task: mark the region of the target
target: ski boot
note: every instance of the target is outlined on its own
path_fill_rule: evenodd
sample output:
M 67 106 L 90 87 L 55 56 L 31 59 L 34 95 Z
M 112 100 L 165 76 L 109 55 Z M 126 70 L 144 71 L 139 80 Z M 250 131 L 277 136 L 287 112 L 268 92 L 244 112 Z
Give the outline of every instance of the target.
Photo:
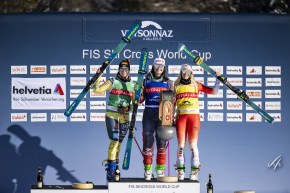
M 152 165 L 150 164 L 146 165 L 144 167 L 145 173 L 144 171 L 144 176 L 145 180 L 150 181 L 152 177 Z
M 183 164 L 179 164 L 181 165 L 176 165 L 176 170 L 178 174 L 178 180 L 181 180 L 179 181 L 184 180 L 185 176 L 185 165 Z
M 155 168 L 156 174 L 157 172 L 157 177 L 164 177 L 164 175 L 165 165 L 157 164 Z
M 117 167 L 117 163 L 114 159 L 113 161 L 111 160 L 107 160 L 107 163 L 105 165 L 107 173 L 106 177 L 107 181 L 115 181 L 115 172 Z
M 198 181 L 198 174 L 200 170 L 200 166 L 191 166 L 191 170 L 190 174 L 189 179 L 194 181 Z

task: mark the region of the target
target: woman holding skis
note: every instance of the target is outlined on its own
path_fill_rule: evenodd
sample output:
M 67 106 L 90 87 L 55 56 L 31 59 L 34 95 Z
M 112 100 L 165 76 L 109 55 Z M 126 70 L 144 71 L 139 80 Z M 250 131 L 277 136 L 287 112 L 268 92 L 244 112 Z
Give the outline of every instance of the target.
M 103 83 L 104 84 L 99 85 L 99 79 L 94 85 L 93 92 L 97 93 L 102 92 L 109 90 L 110 92 L 109 98 L 106 111 L 106 115 L 105 119 L 107 131 L 110 142 L 108 149 L 107 162 L 106 166 L 107 176 L 107 181 L 113 181 L 115 178 L 115 171 L 119 168 L 118 164 L 119 160 L 119 153 L 121 144 L 128 130 L 130 105 L 135 91 L 134 87 L 136 83 L 135 81 L 131 80 L 130 73 L 130 60 L 126 59 L 119 63 L 119 67 L 117 75 L 115 78 L 111 78 Z
M 217 80 L 213 88 L 208 87 L 196 81 L 195 81 L 193 72 L 189 64 L 183 64 L 181 67 L 179 76 L 175 82 L 175 93 L 177 110 L 176 121 L 176 126 L 178 145 L 177 156 L 176 169 L 178 173 L 178 179 L 183 181 L 185 174 L 184 149 L 186 144 L 186 138 L 188 138 L 188 141 L 191 152 L 191 170 L 189 176 L 190 180 L 198 180 L 198 173 L 200 169 L 199 153 L 197 143 L 200 130 L 200 121 L 199 108 L 198 93 L 203 92 L 209 94 L 215 94 L 219 91 L 220 82 Z M 217 71 L 216 73 L 219 77 L 220 74 Z

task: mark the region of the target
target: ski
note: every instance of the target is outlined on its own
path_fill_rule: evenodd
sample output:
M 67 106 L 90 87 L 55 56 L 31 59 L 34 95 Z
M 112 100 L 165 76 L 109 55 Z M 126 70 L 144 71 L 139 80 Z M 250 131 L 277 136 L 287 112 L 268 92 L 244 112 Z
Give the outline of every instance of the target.
M 206 64 L 204 63 L 202 58 L 198 56 L 196 56 L 186 48 L 186 47 L 183 43 L 179 43 L 178 48 L 179 51 L 182 52 L 181 51 L 189 56 L 193 61 L 193 62 L 199 66 L 200 66 L 207 72 L 211 75 L 216 78 L 223 83 L 226 87 L 232 91 L 243 101 L 250 106 L 259 114 L 269 123 L 273 123 L 274 119 L 273 117 L 272 117 L 266 112 L 259 107 L 253 102 L 251 100 L 247 94 L 243 91 L 238 88 L 235 87 L 228 82 L 226 77 L 222 76 L 217 76 L 214 70 Z
M 148 56 L 148 49 L 144 48 L 143 48 L 141 52 L 141 56 L 139 65 L 138 76 L 137 82 L 135 88 L 135 98 L 133 102 L 133 109 L 131 117 L 131 121 L 129 127 L 129 131 L 126 148 L 124 156 L 122 168 L 125 170 L 127 170 L 129 169 L 131 153 L 132 146 L 134 135 L 136 121 L 136 117 L 139 103 L 141 93 L 141 89 L 143 82 L 144 77 L 146 73 L 147 62 Z
M 69 107 L 68 107 L 64 113 L 65 116 L 69 117 L 77 107 L 82 100 L 86 94 L 90 89 L 98 78 L 101 76 L 104 71 L 110 64 L 115 58 L 123 49 L 127 44 L 131 42 L 131 39 L 141 26 L 142 24 L 140 20 L 136 20 L 131 27 L 127 32 L 118 45 L 114 48 L 113 52 L 109 57 L 109 58 L 105 60 L 102 64 L 100 68 L 100 72 L 97 72 L 88 82 L 85 87 L 82 91 Z

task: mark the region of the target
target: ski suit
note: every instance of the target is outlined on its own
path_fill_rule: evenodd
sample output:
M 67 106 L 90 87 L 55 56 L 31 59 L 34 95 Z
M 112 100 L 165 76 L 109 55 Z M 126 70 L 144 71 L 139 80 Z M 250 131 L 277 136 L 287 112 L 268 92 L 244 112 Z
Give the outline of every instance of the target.
M 206 86 L 198 82 L 194 82 L 186 85 L 181 83 L 177 84 L 175 88 L 176 94 L 177 117 L 176 118 L 176 127 L 178 144 L 177 159 L 177 165 L 184 165 L 184 158 L 183 151 L 185 147 L 186 139 L 187 137 L 188 139 L 189 146 L 192 153 L 191 158 L 191 166 L 197 168 L 200 166 L 199 155 L 198 146 L 197 148 L 198 137 L 200 130 L 200 124 L 199 103 L 198 96 L 199 92 L 203 92 L 209 94 L 216 94 L 218 91 L 220 82 L 216 80 L 215 86 L 212 88 Z
M 144 89 L 143 93 L 145 101 L 145 106 L 142 123 L 143 129 L 143 161 L 144 165 L 148 165 L 152 164 L 152 160 L 154 149 L 154 133 L 156 140 L 157 148 L 157 152 L 156 163 L 161 165 L 165 165 L 166 161 L 166 141 L 159 138 L 157 134 L 157 129 L 160 125 L 159 116 L 159 108 L 160 92 L 163 90 L 170 90 L 170 80 L 166 81 L 158 80 L 155 79 L 151 76 L 147 76 L 144 82 Z

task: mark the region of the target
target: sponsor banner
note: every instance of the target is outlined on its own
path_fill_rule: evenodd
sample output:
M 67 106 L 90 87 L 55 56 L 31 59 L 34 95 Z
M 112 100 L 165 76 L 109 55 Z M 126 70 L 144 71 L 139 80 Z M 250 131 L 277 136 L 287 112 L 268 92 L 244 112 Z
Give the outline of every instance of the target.
M 265 90 L 265 98 L 281 98 L 281 90 Z
M 97 93 L 93 92 L 93 89 L 90 89 L 90 98 L 106 98 L 106 92 L 105 91 L 103 92 L 99 92 Z
M 11 66 L 11 74 L 27 74 L 27 66 Z
M 243 108 L 243 104 L 242 103 L 244 102 L 240 101 L 227 101 L 227 110 L 242 110 Z
M 262 79 L 260 78 L 246 78 L 246 86 L 249 87 L 262 87 Z
M 281 66 L 266 66 L 265 69 L 265 75 L 281 75 Z
M 246 90 L 246 94 L 251 98 L 262 98 L 262 91 L 260 90 Z
M 86 86 L 87 80 L 86 82 L 86 77 L 70 77 L 70 85 L 73 86 Z
M 131 80 L 133 80 L 137 82 L 138 77 L 134 77 L 136 76 L 132 77 L 131 76 Z
M 204 77 L 194 77 L 194 79 L 198 82 L 202 84 L 206 84 L 204 82 Z
M 281 110 L 281 102 L 279 101 L 266 101 L 265 104 L 265 110 Z
M 180 72 L 181 65 L 168 65 L 168 74 L 178 74 L 179 76 Z
M 219 121 L 217 122 L 223 121 L 223 116 L 224 114 L 222 113 L 218 113 L 208 112 L 207 120 L 210 121 Z
M 77 98 L 82 91 L 84 90 L 82 89 L 70 89 L 70 98 Z M 85 96 L 82 98 L 86 98 L 86 94 Z
M 66 65 L 54 65 L 50 66 L 50 74 L 67 74 L 67 69 Z
M 67 117 L 63 114 L 65 113 L 51 113 L 51 122 L 67 122 Z
M 204 113 L 202 112 L 200 112 L 200 121 L 202 121 L 203 123 L 204 119 Z
M 268 86 L 276 87 L 277 86 L 281 86 L 281 78 L 266 78 L 265 81 L 265 85 Z
M 243 73 L 243 71 L 242 66 L 227 66 L 226 69 L 226 74 L 229 75 L 242 75 Z
M 262 102 L 260 101 L 253 101 L 253 103 L 255 103 L 259 108 L 263 109 L 262 106 Z M 247 104 L 246 105 L 246 110 L 254 110 L 252 107 Z
M 214 94 L 207 94 L 207 98 L 223 98 L 223 89 L 219 89 L 218 93 Z
M 199 101 L 199 109 L 204 109 L 205 108 L 204 103 L 204 101 Z
M 233 98 L 238 99 L 239 97 L 232 91 L 228 89 L 226 91 L 226 97 L 229 98 Z
M 110 74 L 117 74 L 118 73 L 119 65 L 111 65 L 109 66 L 110 72 Z
M 204 73 L 204 69 L 202 67 L 195 65 L 190 67 L 192 68 L 192 70 L 194 74 L 194 75 L 199 74 L 203 75 Z
M 11 113 L 11 122 L 27 122 L 27 113 Z
M 130 65 L 130 74 L 138 74 L 139 66 L 140 65 Z
M 136 122 L 137 121 L 141 122 L 143 118 L 143 112 L 141 113 L 142 112 L 137 112 L 136 118 Z M 132 113 L 129 115 L 131 115 L 130 118 L 131 120 Z
M 87 117 L 86 119 L 87 116 L 86 113 L 73 113 L 70 117 L 70 121 L 73 122 L 86 122 L 87 121 Z
M 70 68 L 70 74 L 86 74 L 86 65 L 71 65 Z
M 102 109 L 106 109 L 106 101 L 90 101 L 90 108 L 91 110 Z
M 86 110 L 86 101 L 81 101 L 78 105 L 76 109 L 74 110 Z M 70 106 L 73 102 L 74 101 L 70 101 Z
M 243 78 L 241 77 L 231 77 L 227 78 L 227 80 L 231 85 L 236 86 L 243 86 Z
M 30 73 L 33 74 L 47 74 L 47 66 L 45 65 L 31 65 L 30 68 Z
M 269 113 L 269 115 L 273 117 L 275 122 L 281 122 L 281 113 Z
M 210 66 L 215 72 L 219 72 L 220 74 L 224 74 L 223 67 L 224 66 Z M 198 66 L 197 65 L 197 67 L 198 67 Z
M 262 122 L 262 117 L 257 113 L 246 113 L 246 122 Z
M 31 113 L 31 122 L 47 122 L 47 113 Z
M 11 108 L 14 109 L 66 109 L 66 97 L 65 93 L 66 89 L 65 78 L 12 78 L 11 91 Z
M 247 66 L 246 69 L 246 74 L 249 75 L 262 75 L 262 66 Z
M 208 77 L 207 80 L 207 86 L 209 86 L 213 87 L 214 86 L 216 82 L 216 78 L 212 77 Z
M 199 42 L 208 43 L 210 40 L 210 18 L 186 18 L 188 19 L 174 18 L 175 19 L 169 18 L 164 17 L 162 18 L 156 18 L 142 21 L 141 27 L 134 36 L 134 43 L 138 42 L 147 43 L 161 43 L 186 42 Z M 123 19 L 119 18 L 115 20 L 103 18 L 83 18 L 83 25 L 86 30 L 84 32 L 84 42 L 90 42 L 115 43 L 120 41 L 119 38 L 125 36 L 126 32 L 127 32 L 130 25 L 128 27 L 128 19 Z M 105 29 L 114 26 L 114 30 L 111 30 L 110 33 L 105 33 L 94 26 L 101 26 Z M 198 28 L 194 28 L 188 31 L 188 26 L 198 26 Z M 130 22 L 133 23 L 133 20 Z
M 90 113 L 90 121 L 93 122 L 97 121 L 100 122 L 105 122 L 105 113 Z
M 101 65 L 90 65 L 90 74 L 96 74 L 97 70 L 97 69 L 101 67 Z M 107 69 L 105 69 L 103 73 L 104 74 L 106 74 Z
M 223 105 L 224 107 L 223 102 L 224 101 L 208 101 L 207 104 L 207 109 L 210 110 L 223 110 Z
M 243 120 L 243 114 L 241 113 L 227 113 L 226 116 L 226 121 L 229 122 L 242 122 Z

